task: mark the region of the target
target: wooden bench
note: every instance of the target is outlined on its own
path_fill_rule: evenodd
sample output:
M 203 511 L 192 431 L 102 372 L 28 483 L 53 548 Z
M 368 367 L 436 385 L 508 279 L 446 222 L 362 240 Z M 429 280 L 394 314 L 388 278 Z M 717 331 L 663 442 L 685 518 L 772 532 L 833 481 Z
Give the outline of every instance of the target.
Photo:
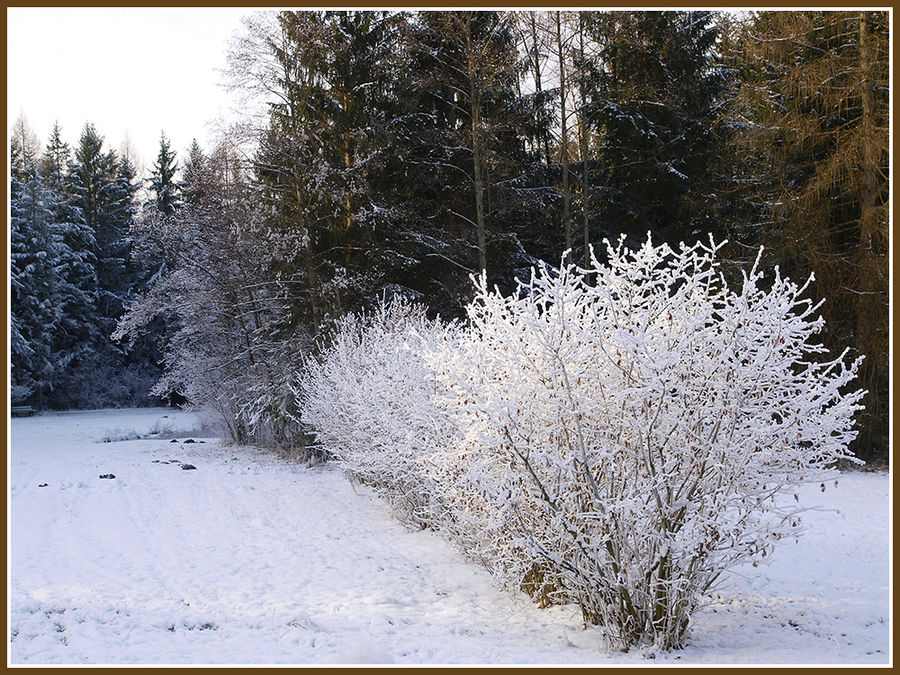
M 35 409 L 28 405 L 22 405 L 18 406 L 11 406 L 11 415 L 14 417 L 32 416 L 36 413 Z

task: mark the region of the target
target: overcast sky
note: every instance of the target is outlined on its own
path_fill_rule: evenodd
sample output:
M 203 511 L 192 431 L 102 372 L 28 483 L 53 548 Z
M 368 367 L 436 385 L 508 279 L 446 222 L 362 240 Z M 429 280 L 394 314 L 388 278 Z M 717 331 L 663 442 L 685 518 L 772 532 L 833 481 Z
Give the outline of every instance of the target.
M 248 8 L 7 8 L 7 110 L 9 130 L 21 111 L 44 144 L 55 120 L 59 121 L 65 141 L 74 146 L 86 121 L 91 121 L 110 147 L 118 149 L 126 136 L 149 168 L 158 153 L 160 132 L 164 131 L 181 157 L 194 136 L 207 150 L 213 134 L 209 122 L 231 114 L 231 98 L 221 86 L 229 38 L 241 29 L 240 17 L 255 10 Z

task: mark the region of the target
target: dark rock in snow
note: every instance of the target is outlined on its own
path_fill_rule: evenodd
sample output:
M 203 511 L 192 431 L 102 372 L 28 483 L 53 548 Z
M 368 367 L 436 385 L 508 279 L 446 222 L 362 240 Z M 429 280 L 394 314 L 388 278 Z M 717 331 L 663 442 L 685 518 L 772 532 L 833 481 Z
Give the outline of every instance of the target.
M 177 439 L 174 439 L 170 440 L 170 443 L 177 443 L 178 441 Z
M 185 444 L 190 443 L 196 443 L 195 439 L 189 438 L 184 441 Z
M 116 476 L 114 474 L 108 473 L 110 474 L 101 474 L 98 478 L 105 479 L 114 479 Z
M 181 470 L 196 470 L 195 466 L 191 464 L 183 464 L 181 468 L 183 469 Z

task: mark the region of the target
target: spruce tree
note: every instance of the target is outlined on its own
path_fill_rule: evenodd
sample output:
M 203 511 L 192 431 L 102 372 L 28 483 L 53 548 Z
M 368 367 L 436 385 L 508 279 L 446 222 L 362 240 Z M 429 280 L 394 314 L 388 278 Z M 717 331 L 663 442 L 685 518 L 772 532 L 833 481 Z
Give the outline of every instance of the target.
M 295 291 L 296 313 L 309 328 L 323 320 L 376 299 L 372 296 L 393 276 L 392 267 L 401 259 L 389 253 L 394 250 L 398 210 L 391 191 L 399 165 L 392 127 L 399 106 L 395 82 L 403 60 L 398 52 L 402 16 L 381 12 L 302 12 L 279 12 L 277 26 L 268 28 L 271 34 L 264 42 L 279 70 L 277 77 L 278 101 L 271 105 L 269 119 L 254 161 L 254 177 L 268 212 L 267 224 L 273 243 L 273 273 L 289 280 Z
M 154 193 L 156 209 L 164 216 L 172 216 L 181 203 L 181 184 L 175 180 L 175 175 L 178 169 L 175 152 L 171 150 L 170 143 L 165 134 L 161 132 L 159 152 L 149 180 L 149 188 Z
M 453 302 L 463 305 L 469 290 L 467 273 L 487 270 L 495 282 L 509 283 L 514 272 L 527 270 L 537 254 L 559 255 L 560 246 L 530 221 L 543 210 L 552 190 L 547 189 L 544 172 L 539 170 L 540 148 L 528 139 L 544 137 L 546 131 L 535 128 L 534 100 L 521 96 L 518 84 L 520 63 L 516 40 L 515 16 L 509 12 L 420 12 L 413 20 L 409 34 L 409 66 L 404 90 L 410 106 L 403 125 L 407 177 L 405 197 L 418 215 L 418 227 L 428 233 L 432 249 L 426 252 L 444 298 L 441 309 L 452 314 Z
M 102 138 L 92 124 L 87 124 L 80 137 L 64 186 L 66 197 L 59 211 L 63 237 L 72 252 L 65 267 L 69 288 L 63 300 L 65 330 L 60 331 L 58 348 L 67 361 L 57 388 L 48 403 L 58 408 L 131 404 L 147 399 L 138 392 L 141 388 L 127 372 L 122 349 L 112 343 L 110 337 L 130 295 L 133 282 L 129 236 L 135 214 L 134 199 L 135 189 L 133 168 L 119 160 L 114 151 L 104 151 Z
M 184 203 L 189 207 L 205 200 L 210 169 L 209 162 L 197 140 L 193 139 L 183 168 L 182 193 Z
M 75 189 L 80 198 L 80 204 L 86 224 L 92 233 L 98 288 L 98 326 L 102 335 L 107 336 L 112 332 L 115 320 L 122 311 L 125 293 L 127 293 L 130 249 L 128 238 L 134 215 L 133 199 L 137 188 L 133 183 L 133 168 L 120 162 L 115 152 L 103 150 L 103 137 L 99 135 L 91 123 L 85 126 L 75 153 L 74 173 L 77 180 Z
M 95 342 L 97 306 L 97 274 L 95 233 L 85 222 L 81 201 L 80 180 L 77 175 L 70 147 L 62 138 L 62 132 L 57 122 L 51 131 L 50 137 L 39 165 L 46 186 L 54 196 L 49 204 L 55 229 L 61 241 L 61 252 L 58 269 L 62 281 L 56 301 L 61 311 L 54 340 L 54 350 L 59 357 L 60 375 L 69 363 L 76 362 L 92 350 Z M 64 396 L 64 392 L 56 392 L 57 397 Z
M 50 137 L 40 162 L 40 169 L 48 185 L 61 190 L 65 183 L 71 157 L 70 145 L 62 140 L 62 132 L 58 122 L 54 122 Z
M 64 244 L 53 221 L 54 193 L 45 187 L 42 178 L 33 165 L 26 173 L 24 182 L 12 177 L 10 187 L 10 280 L 12 328 L 11 353 L 12 378 L 11 386 L 14 399 L 34 401 L 39 409 L 43 408 L 45 395 L 52 389 L 59 373 L 61 355 L 55 348 L 55 339 L 62 316 L 63 279 L 60 271 L 65 259 Z
M 716 63 L 713 49 L 717 34 L 712 13 L 703 11 L 679 12 L 616 12 L 596 14 L 590 30 L 599 46 L 598 60 L 599 70 L 594 90 L 588 98 L 593 112 L 591 121 L 600 132 L 601 169 L 597 178 L 604 207 L 606 233 L 626 232 L 642 239 L 651 230 L 661 241 L 695 240 L 714 225 L 706 219 L 704 210 L 710 181 L 709 164 L 714 148 L 714 129 L 717 116 L 716 107 L 726 82 L 724 72 Z

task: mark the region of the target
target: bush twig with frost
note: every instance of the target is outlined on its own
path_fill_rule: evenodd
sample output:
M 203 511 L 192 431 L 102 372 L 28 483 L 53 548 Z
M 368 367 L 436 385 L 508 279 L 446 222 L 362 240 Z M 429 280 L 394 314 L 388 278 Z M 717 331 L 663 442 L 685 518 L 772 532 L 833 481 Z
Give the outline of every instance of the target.
M 755 264 L 738 291 L 730 289 L 718 268 L 715 243 L 681 247 L 653 246 L 649 239 L 638 251 L 608 244 L 608 264 L 593 258 L 590 268 L 539 269 L 512 297 L 488 289 L 483 276 L 469 310 L 469 327 L 450 351 L 436 343 L 424 356 L 442 393 L 436 405 L 457 415 L 462 444 L 433 459 L 452 479 L 435 486 L 449 500 L 458 528 L 468 528 L 472 542 L 484 537 L 479 550 L 496 555 L 492 569 L 534 570 L 560 600 L 579 603 L 586 621 L 605 626 L 614 645 L 650 643 L 666 650 L 683 644 L 697 601 L 730 565 L 767 554 L 777 539 L 798 528 L 797 510 L 781 506 L 774 496 L 803 480 L 821 479 L 829 466 L 844 457 L 862 392 L 842 393 L 857 371 L 859 360 L 845 366 L 846 353 L 824 361 L 825 348 L 811 341 L 824 325 L 802 288 L 776 273 L 767 280 Z

